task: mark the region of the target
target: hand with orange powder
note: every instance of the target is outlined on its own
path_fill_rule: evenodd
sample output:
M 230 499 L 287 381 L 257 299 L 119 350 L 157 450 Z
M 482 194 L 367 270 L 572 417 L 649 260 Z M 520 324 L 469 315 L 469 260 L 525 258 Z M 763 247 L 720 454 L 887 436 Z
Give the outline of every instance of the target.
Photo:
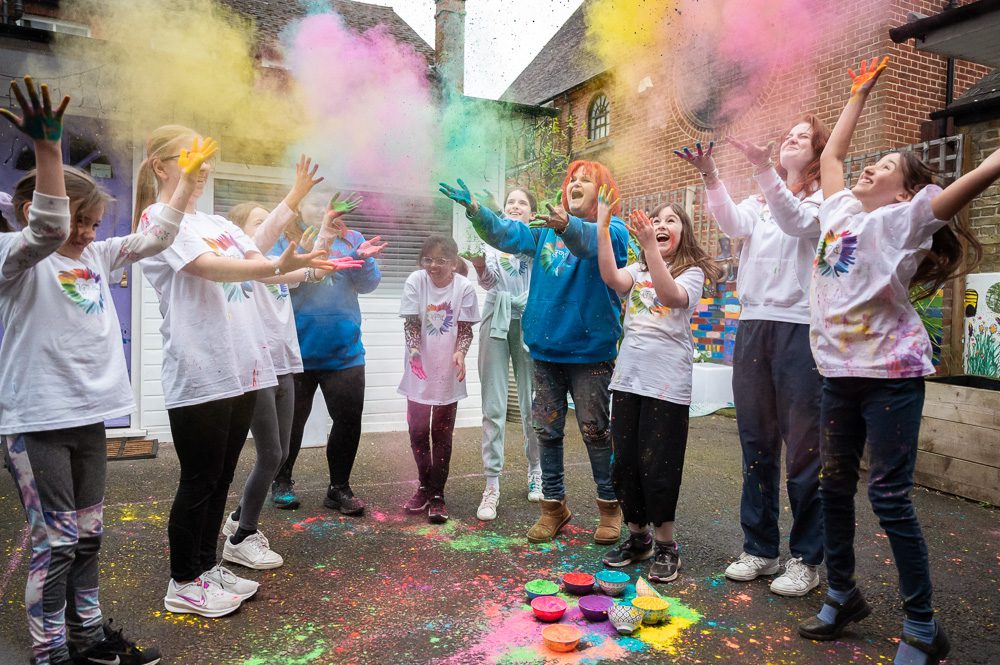
M 862 60 L 860 68 L 860 73 L 856 74 L 852 68 L 847 69 L 852 80 L 851 95 L 853 97 L 858 94 L 868 94 L 874 86 L 882 72 L 887 68 L 890 58 L 886 55 L 876 67 L 877 58 L 873 58 L 869 61 Z

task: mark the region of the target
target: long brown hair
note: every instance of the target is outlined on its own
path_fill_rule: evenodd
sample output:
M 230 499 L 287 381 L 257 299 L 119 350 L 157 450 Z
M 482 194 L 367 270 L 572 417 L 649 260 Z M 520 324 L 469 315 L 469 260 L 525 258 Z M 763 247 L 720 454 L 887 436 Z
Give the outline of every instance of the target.
M 810 161 L 802 171 L 798 180 L 794 182 L 787 182 L 788 189 L 797 196 L 804 191 L 809 194 L 819 188 L 820 180 L 820 161 L 821 155 L 830 137 L 830 130 L 815 114 L 804 114 L 796 120 L 779 140 L 779 147 L 790 130 L 799 124 L 806 123 L 812 128 L 811 145 L 815 157 Z M 788 178 L 787 170 L 782 167 L 779 160 L 775 167 L 779 174 L 784 180 Z
M 674 212 L 680 220 L 682 228 L 682 235 L 674 254 L 671 258 L 670 271 L 672 277 L 676 278 L 689 268 L 696 267 L 703 271 L 706 281 L 713 282 L 718 281 L 723 276 L 723 270 L 697 243 L 692 221 L 684 208 L 676 203 L 668 203 L 656 210 L 654 216 L 661 219 L 667 210 Z M 644 251 L 640 249 L 639 262 L 643 270 L 648 270 Z
M 932 246 L 925 254 L 911 280 L 911 296 L 913 303 L 932 295 L 950 279 L 969 273 L 981 262 L 983 251 L 981 243 L 972 231 L 967 218 L 959 217 L 937 230 L 932 237 Z M 912 196 L 928 185 L 935 184 L 937 172 L 910 151 L 897 153 L 905 190 Z
M 238 204 L 229 209 L 226 217 L 237 226 L 243 229 L 245 226 L 251 213 L 258 208 L 268 211 L 267 207 L 260 203 L 253 201 Z
M 78 204 L 77 211 L 86 211 L 97 205 L 107 205 L 112 199 L 89 174 L 68 165 L 63 165 L 66 194 L 72 204 Z M 28 223 L 24 213 L 24 204 L 31 201 L 36 187 L 36 171 L 32 170 L 18 181 L 14 188 L 11 202 L 17 222 L 23 227 Z
M 146 155 L 138 170 L 135 189 L 135 201 L 132 227 L 133 233 L 138 227 L 139 221 L 144 210 L 150 205 L 156 201 L 159 185 L 153 167 L 153 161 L 164 159 L 178 152 L 183 145 L 190 144 L 191 139 L 199 135 L 192 129 L 179 125 L 164 125 L 152 131 L 147 140 L 145 148 Z

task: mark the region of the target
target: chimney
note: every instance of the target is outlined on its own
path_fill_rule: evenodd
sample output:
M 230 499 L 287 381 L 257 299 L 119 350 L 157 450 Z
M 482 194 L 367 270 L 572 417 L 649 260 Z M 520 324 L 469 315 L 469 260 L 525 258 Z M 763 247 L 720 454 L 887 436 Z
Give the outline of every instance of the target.
M 445 85 L 462 95 L 464 88 L 465 0 L 436 0 L 435 27 L 435 51 L 436 67 Z

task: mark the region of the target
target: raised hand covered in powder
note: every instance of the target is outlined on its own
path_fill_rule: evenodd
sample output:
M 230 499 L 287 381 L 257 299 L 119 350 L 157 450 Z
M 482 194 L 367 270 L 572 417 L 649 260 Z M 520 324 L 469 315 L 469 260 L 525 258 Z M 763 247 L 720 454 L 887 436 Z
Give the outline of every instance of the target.
M 41 101 L 30 76 L 24 76 L 24 82 L 28 95 L 27 100 L 16 81 L 12 80 L 10 87 L 22 110 L 21 118 L 7 109 L 0 109 L 0 114 L 26 135 L 36 141 L 56 142 L 61 138 L 63 126 L 63 115 L 70 101 L 69 96 L 64 96 L 59 106 L 53 110 L 48 86 L 44 84 L 40 85 Z
M 889 56 L 885 56 L 877 66 L 878 58 L 873 58 L 869 61 L 862 60 L 860 66 L 860 73 L 855 73 L 852 68 L 848 68 L 848 72 L 852 80 L 851 95 L 862 93 L 867 94 L 874 86 L 882 72 L 887 68 L 890 58 Z
M 201 142 L 196 136 L 193 141 L 190 149 L 181 149 L 177 159 L 177 165 L 185 176 L 197 176 L 205 162 L 211 158 L 218 150 L 219 146 L 218 142 L 210 137 L 205 137 Z
M 704 176 L 717 175 L 718 171 L 713 158 L 714 145 L 714 141 L 711 141 L 706 151 L 700 142 L 696 143 L 696 153 L 692 153 L 690 149 L 686 146 L 679 150 L 673 150 L 674 154 L 701 172 Z
M 606 185 L 602 185 L 598 193 L 597 204 L 598 202 L 597 219 L 597 224 L 599 228 L 606 232 L 610 233 L 610 221 L 612 216 L 612 212 L 621 200 L 616 197 L 616 191 Z

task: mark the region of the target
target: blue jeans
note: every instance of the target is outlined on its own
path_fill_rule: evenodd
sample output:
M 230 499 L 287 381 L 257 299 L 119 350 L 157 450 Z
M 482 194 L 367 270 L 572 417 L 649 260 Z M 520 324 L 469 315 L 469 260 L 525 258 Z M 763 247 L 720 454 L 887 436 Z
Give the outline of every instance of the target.
M 859 464 L 867 441 L 870 463 L 868 493 L 873 510 L 889 540 L 899 577 L 904 610 L 908 618 L 926 622 L 933 618 L 932 593 L 927 549 L 912 503 L 911 494 L 925 387 L 923 379 L 825 378 L 823 385 L 821 407 L 823 468 L 820 485 L 825 524 L 825 553 L 830 589 L 848 593 L 856 587 L 854 542 L 855 530 L 854 498 L 859 477 Z
M 610 391 L 609 386 L 613 370 L 612 361 L 584 364 L 552 363 L 535 359 L 534 364 L 535 393 L 532 405 L 533 426 L 539 441 L 544 499 L 549 500 L 561 500 L 565 498 L 563 447 L 565 422 L 568 409 L 567 392 L 572 396 L 575 405 L 576 417 L 590 460 L 593 477 L 597 487 L 598 498 L 611 501 L 616 499 L 611 474 Z
M 817 565 L 823 561 L 823 522 L 819 488 L 820 454 L 820 397 L 822 378 L 816 370 L 809 343 L 808 325 L 764 320 L 747 320 L 740 323 L 734 351 L 733 387 L 743 464 L 743 480 L 740 513 L 745 553 L 766 558 L 778 558 L 780 544 L 779 515 L 782 445 L 784 441 L 786 486 L 793 520 L 789 535 L 789 548 L 793 557 L 801 557 L 806 564 Z

